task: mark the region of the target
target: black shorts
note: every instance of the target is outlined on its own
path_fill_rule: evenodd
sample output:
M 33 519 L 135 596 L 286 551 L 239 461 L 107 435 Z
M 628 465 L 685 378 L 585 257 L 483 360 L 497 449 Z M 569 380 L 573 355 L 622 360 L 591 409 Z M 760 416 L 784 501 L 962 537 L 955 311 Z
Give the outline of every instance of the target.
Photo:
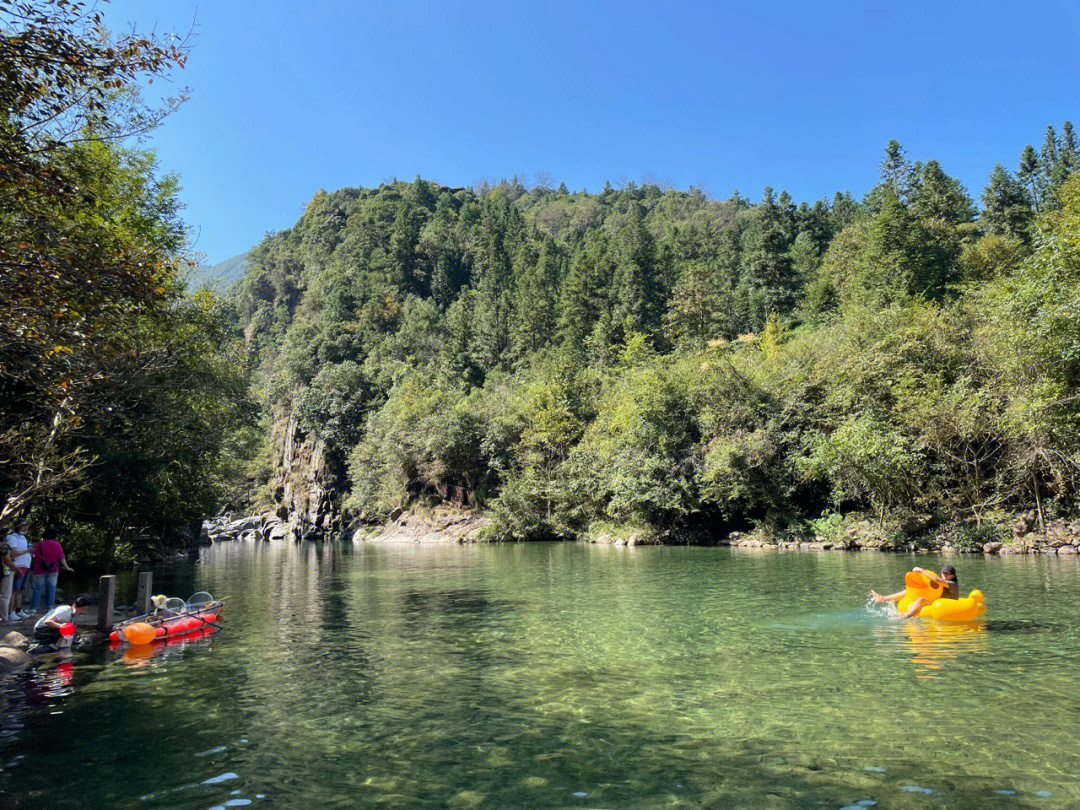
M 61 635 L 58 629 L 50 626 L 45 626 L 34 629 L 34 639 L 43 644 L 54 644 L 60 641 Z

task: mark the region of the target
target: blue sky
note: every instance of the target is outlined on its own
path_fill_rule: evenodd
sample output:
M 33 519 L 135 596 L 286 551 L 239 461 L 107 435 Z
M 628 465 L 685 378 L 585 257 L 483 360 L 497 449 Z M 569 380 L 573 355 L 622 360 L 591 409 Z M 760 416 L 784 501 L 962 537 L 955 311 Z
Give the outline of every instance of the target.
M 189 86 L 193 97 L 151 137 L 163 169 L 179 173 L 196 248 L 213 264 L 250 248 L 267 231 L 291 226 L 315 191 L 423 176 L 452 186 L 546 171 L 573 189 L 600 190 L 605 180 L 653 178 L 727 197 L 734 189 L 757 200 L 766 184 L 810 201 L 843 189 L 860 195 L 874 183 L 884 144 L 895 136 L 913 159 L 936 158 L 977 197 L 995 161 L 1013 168 L 1025 142 L 1040 146 L 1045 126 L 1080 117 L 1080 5 L 1069 2 L 887 2 L 795 3 L 475 2 L 393 0 L 389 2 L 171 0 L 159 3 L 118 0 L 105 9 L 114 27 L 135 21 L 140 29 L 187 30 L 195 19 L 194 49 L 176 84 Z

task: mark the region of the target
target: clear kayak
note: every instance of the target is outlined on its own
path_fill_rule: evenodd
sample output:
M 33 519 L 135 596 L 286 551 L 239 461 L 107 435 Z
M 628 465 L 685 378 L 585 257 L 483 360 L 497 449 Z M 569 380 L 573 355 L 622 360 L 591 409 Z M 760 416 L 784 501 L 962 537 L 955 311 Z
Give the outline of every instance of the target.
M 134 645 L 148 644 L 156 640 L 181 636 L 215 626 L 214 623 L 221 618 L 224 605 L 221 600 L 208 599 L 204 601 L 197 601 L 194 596 L 187 604 L 179 599 L 169 600 L 168 607 L 151 614 L 134 618 L 115 625 L 109 637 L 110 641 L 115 644 L 128 643 Z M 195 596 L 209 596 L 209 594 L 199 594 Z

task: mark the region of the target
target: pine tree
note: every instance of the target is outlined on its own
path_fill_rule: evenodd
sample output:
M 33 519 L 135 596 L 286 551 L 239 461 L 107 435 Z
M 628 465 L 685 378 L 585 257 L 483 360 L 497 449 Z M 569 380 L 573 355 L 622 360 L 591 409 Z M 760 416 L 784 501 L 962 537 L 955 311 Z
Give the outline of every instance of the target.
M 911 194 L 910 205 L 913 213 L 923 219 L 939 219 L 954 225 L 973 221 L 975 214 L 975 210 L 967 191 L 959 181 L 946 175 L 937 160 L 931 160 L 922 166 Z
M 982 193 L 983 211 L 980 219 L 988 232 L 1010 236 L 1026 243 L 1030 239 L 1034 210 L 1029 191 L 1000 164 L 996 164 Z
M 629 330 L 646 333 L 653 333 L 657 325 L 658 315 L 656 255 L 654 241 L 644 222 L 644 211 L 635 201 L 631 206 L 626 216 L 626 220 L 615 239 L 614 250 L 615 264 L 612 291 L 613 315 L 614 323 L 625 326 Z
M 1017 175 L 1018 180 L 1028 193 L 1034 209 L 1037 214 L 1041 209 L 1043 201 L 1041 190 L 1040 177 L 1042 170 L 1038 154 L 1029 143 L 1023 150 L 1019 163 Z
M 475 339 L 473 349 L 475 361 L 482 368 L 504 368 L 508 360 L 513 294 L 512 265 L 509 253 L 513 248 L 512 230 L 520 226 L 520 217 L 503 196 L 490 195 L 485 201 L 478 236 L 478 247 L 475 267 L 476 283 L 476 299 L 474 313 L 474 327 Z
M 534 256 L 531 250 L 524 248 L 519 252 L 519 258 L 515 270 L 516 298 L 513 339 L 516 357 L 522 358 L 535 351 L 549 345 L 555 331 L 558 299 L 558 290 L 561 279 L 562 258 L 555 242 L 549 237 L 542 245 L 538 256 Z
M 882 182 L 891 188 L 897 199 L 904 201 L 908 192 L 912 175 L 912 167 L 906 156 L 902 147 L 896 139 L 892 139 L 887 143 L 885 151 L 885 157 L 880 165 L 880 174 Z
M 1064 121 L 1062 133 L 1060 140 L 1060 158 L 1062 163 L 1065 167 L 1067 172 L 1071 173 L 1080 167 L 1080 145 L 1077 140 L 1071 121 Z
M 720 293 L 716 287 L 714 274 L 704 264 L 694 263 L 686 267 L 675 284 L 668 310 L 665 316 L 669 340 L 676 345 L 703 346 L 707 340 L 716 335 L 722 311 L 722 301 Z
M 781 212 L 774 197 L 772 187 L 766 187 L 762 204 L 758 208 L 759 215 L 756 229 L 748 235 L 747 249 L 744 253 L 739 295 L 745 321 L 744 328 L 759 331 L 770 313 L 786 313 L 795 304 L 795 279 L 788 250 L 789 245 L 784 233 Z

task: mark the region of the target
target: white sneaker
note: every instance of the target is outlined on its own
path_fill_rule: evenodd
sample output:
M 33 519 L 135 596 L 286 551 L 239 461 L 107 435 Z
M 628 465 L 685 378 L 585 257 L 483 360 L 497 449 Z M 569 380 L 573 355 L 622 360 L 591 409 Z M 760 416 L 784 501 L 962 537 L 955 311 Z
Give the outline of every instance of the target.
M 24 620 L 30 618 L 31 614 L 21 610 L 16 613 L 16 617 L 20 620 Z

